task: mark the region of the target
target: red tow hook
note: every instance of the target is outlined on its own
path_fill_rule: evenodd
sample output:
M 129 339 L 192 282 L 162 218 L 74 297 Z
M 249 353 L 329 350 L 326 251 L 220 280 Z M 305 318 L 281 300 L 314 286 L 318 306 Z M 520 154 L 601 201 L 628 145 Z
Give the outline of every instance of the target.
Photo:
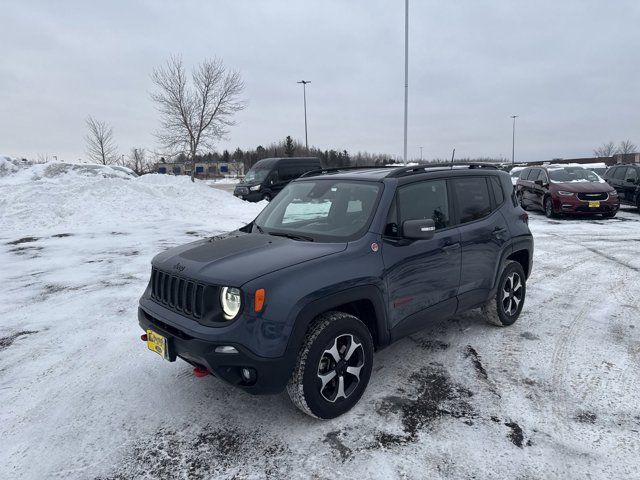
M 147 342 L 148 340 L 147 334 L 142 334 L 141 337 L 140 337 L 143 342 Z
M 196 377 L 201 378 L 206 376 L 209 375 L 208 369 L 207 371 L 206 369 L 199 367 L 195 367 L 193 370 L 193 375 Z

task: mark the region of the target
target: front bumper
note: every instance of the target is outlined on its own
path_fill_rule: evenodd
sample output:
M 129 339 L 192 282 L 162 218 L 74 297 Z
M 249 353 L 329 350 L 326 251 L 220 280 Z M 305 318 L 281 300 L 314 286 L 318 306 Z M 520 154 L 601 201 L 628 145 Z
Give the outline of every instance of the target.
M 248 187 L 236 187 L 234 190 L 234 196 L 247 201 L 253 202 L 257 202 L 262 200 L 263 191 L 250 191 Z
M 295 356 L 286 354 L 282 357 L 274 358 L 268 358 L 257 356 L 243 346 L 236 343 L 223 341 L 213 341 L 197 338 L 177 328 L 162 321 L 140 307 L 138 311 L 138 320 L 141 327 L 145 332 L 150 329 L 162 335 L 167 339 L 170 356 L 170 361 L 180 358 L 194 366 L 204 368 L 219 378 L 252 394 L 274 394 L 283 391 L 288 381 L 294 366 Z M 241 368 L 249 368 L 255 371 L 255 381 L 249 382 L 244 381 L 241 375 Z M 215 349 L 219 346 L 233 346 L 238 353 L 216 353 Z
M 605 200 L 599 200 L 599 206 L 590 206 L 590 201 L 581 200 L 575 196 L 563 196 L 557 195 L 553 200 L 553 204 L 556 212 L 563 214 L 582 215 L 592 215 L 617 212 L 619 208 L 619 201 L 617 197 L 609 197 Z

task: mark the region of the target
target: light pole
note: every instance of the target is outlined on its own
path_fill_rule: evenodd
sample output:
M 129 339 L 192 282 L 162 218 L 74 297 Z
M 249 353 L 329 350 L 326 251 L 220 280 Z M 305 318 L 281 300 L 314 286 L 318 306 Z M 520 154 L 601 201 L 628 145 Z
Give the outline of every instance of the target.
M 405 69 L 404 76 L 405 74 L 404 91 L 404 148 L 403 152 L 404 164 L 407 165 L 407 134 L 408 112 L 408 17 L 409 1 L 405 0 Z
M 297 82 L 298 84 L 302 84 L 303 86 L 304 111 L 305 131 L 305 144 L 307 152 L 308 152 L 308 143 L 307 126 L 307 122 L 306 101 L 306 84 L 310 84 L 312 82 L 310 81 L 302 80 Z
M 423 147 L 421 146 L 417 147 L 420 149 L 420 161 L 424 160 L 423 159 Z
M 513 120 L 512 140 L 512 164 L 514 164 L 515 141 L 515 119 L 519 116 L 515 115 L 510 116 Z

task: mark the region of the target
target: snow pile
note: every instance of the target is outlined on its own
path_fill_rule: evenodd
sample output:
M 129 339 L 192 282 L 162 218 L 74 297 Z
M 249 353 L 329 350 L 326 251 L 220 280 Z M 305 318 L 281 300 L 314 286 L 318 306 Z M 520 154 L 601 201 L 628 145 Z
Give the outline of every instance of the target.
M 118 229 L 143 224 L 163 222 L 173 218 L 201 224 L 203 229 L 224 230 L 237 228 L 246 223 L 246 218 L 253 218 L 263 208 L 264 204 L 248 204 L 225 192 L 208 187 L 204 182 L 191 182 L 188 177 L 151 174 L 138 177 L 130 170 L 123 167 L 66 163 L 22 164 L 2 158 L 0 166 L 0 204 L 0 233 L 21 232 L 31 234 L 57 227 L 69 229 L 92 230 L 103 228 Z M 239 220 L 237 213 L 239 209 L 247 212 L 243 222 Z
M 10 174 L 15 173 L 18 169 L 17 163 L 10 158 L 5 156 L 0 155 L 0 177 L 6 176 Z

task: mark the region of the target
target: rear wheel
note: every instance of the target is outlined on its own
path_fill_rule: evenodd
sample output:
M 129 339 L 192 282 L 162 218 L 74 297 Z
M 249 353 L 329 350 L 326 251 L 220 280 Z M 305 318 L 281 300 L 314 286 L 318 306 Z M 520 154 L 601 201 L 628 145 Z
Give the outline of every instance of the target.
M 356 317 L 342 312 L 329 312 L 319 316 L 309 330 L 298 355 L 297 363 L 287 386 L 288 393 L 293 403 L 303 412 L 311 416 L 324 419 L 334 418 L 350 410 L 359 400 L 367 386 L 371 374 L 373 355 L 373 343 L 371 335 L 366 326 Z
M 519 316 L 523 308 L 526 292 L 526 279 L 523 268 L 519 262 L 509 260 L 506 264 L 498 284 L 498 289 L 495 297 L 488 302 L 481 310 L 483 315 L 488 322 L 498 326 L 508 326 L 513 324 Z
M 269 202 L 272 200 L 271 195 L 268 193 L 264 193 L 262 197 L 262 200 Z
M 547 218 L 554 218 L 556 215 L 554 211 L 553 204 L 551 197 L 545 197 L 544 204 L 544 211 Z
M 601 215 L 605 218 L 611 218 L 615 217 L 615 216 L 617 212 L 613 211 L 615 212 L 610 212 L 604 213 Z

